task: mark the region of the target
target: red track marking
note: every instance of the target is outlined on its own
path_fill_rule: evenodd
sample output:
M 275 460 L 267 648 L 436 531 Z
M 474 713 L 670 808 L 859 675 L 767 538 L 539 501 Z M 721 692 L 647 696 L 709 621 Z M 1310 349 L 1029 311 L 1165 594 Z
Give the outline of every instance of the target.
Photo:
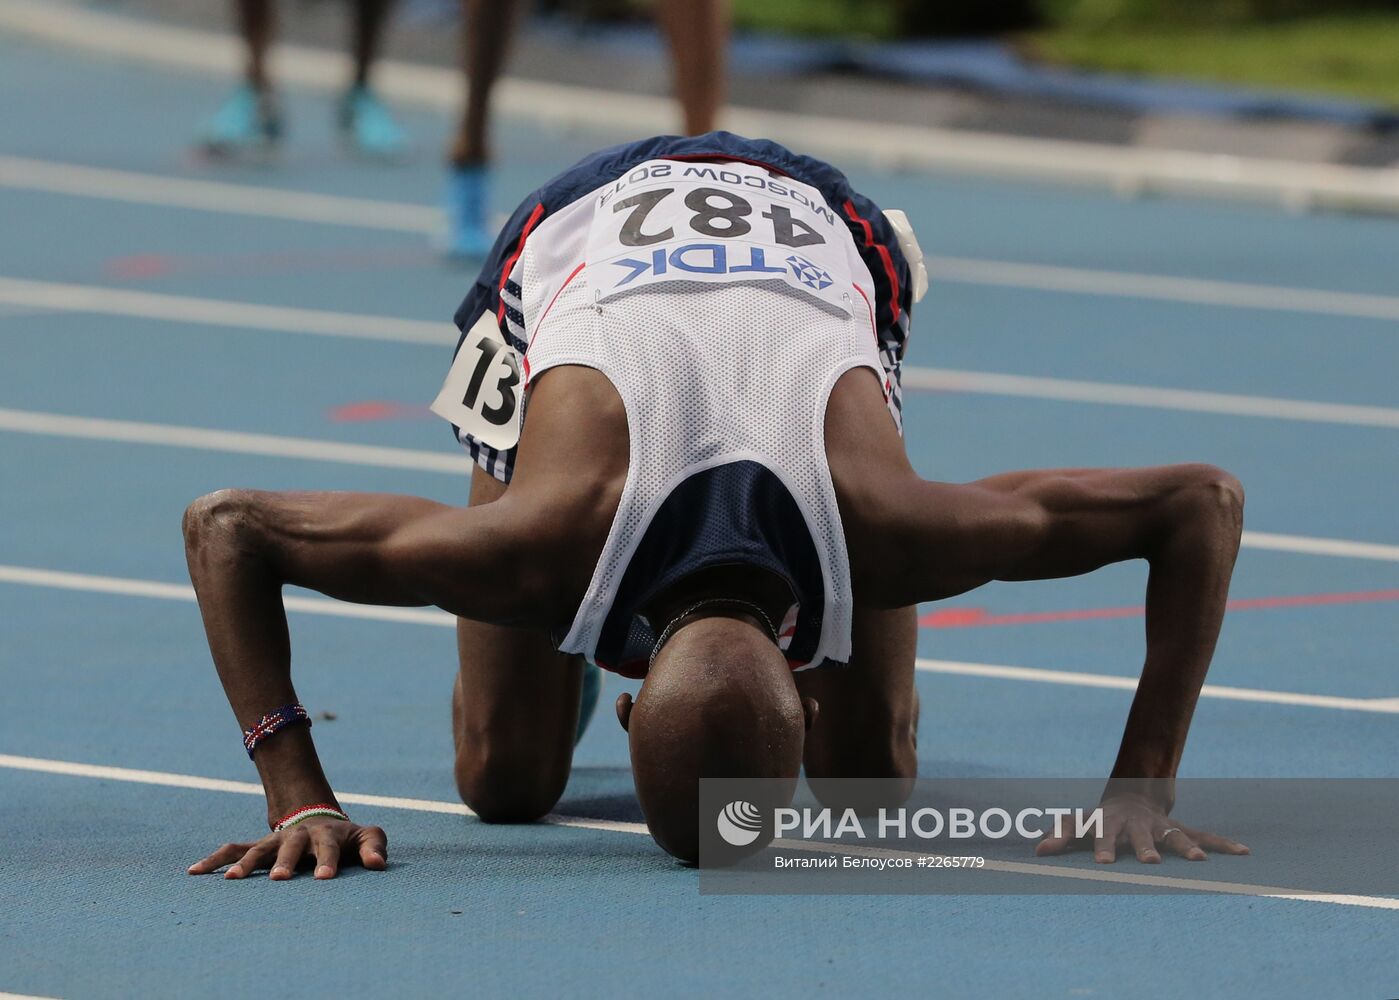
M 932 612 L 919 617 L 919 627 L 938 629 L 1034 624 L 1090 620 L 1143 617 L 1146 609 L 1141 606 L 1121 607 L 997 615 L 993 615 L 980 608 L 950 608 Z M 1399 601 L 1399 589 L 1281 596 L 1231 600 L 1227 605 L 1228 611 L 1234 611 Z
M 983 624 L 988 615 L 982 608 L 952 608 L 934 612 L 920 617 L 919 622 L 920 627 L 937 628 L 969 627 Z
M 112 258 L 105 262 L 103 269 L 106 275 L 113 278 L 131 280 L 147 279 L 167 275 L 176 269 L 176 259 L 166 255 L 154 254 L 138 254 Z
M 328 413 L 329 419 L 335 422 L 367 422 L 400 419 L 420 419 L 432 415 L 428 406 L 387 401 L 370 401 L 349 403 L 334 407 Z

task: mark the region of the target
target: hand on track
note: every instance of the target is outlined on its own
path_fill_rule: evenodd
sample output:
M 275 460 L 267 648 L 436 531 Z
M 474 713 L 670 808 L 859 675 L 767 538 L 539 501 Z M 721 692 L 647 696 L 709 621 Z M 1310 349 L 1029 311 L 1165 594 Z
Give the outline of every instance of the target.
M 1247 846 L 1216 834 L 1185 826 L 1170 818 L 1161 806 L 1143 795 L 1119 795 L 1106 798 L 1099 804 L 1103 814 L 1102 836 L 1078 838 L 1070 836 L 1047 836 L 1036 846 L 1036 856 L 1056 855 L 1091 847 L 1097 864 L 1115 863 L 1118 847 L 1129 847 L 1139 861 L 1146 864 L 1160 864 L 1162 848 L 1190 861 L 1205 861 L 1209 853 L 1244 855 L 1251 853 Z
M 366 826 L 327 817 L 318 817 L 306 820 L 282 832 L 273 832 L 255 842 L 225 844 L 188 868 L 188 875 L 208 874 L 226 865 L 225 879 L 242 879 L 261 869 L 268 869 L 271 880 L 290 880 L 298 867 L 314 861 L 314 878 L 319 879 L 334 878 L 342 864 L 359 864 L 369 870 L 383 870 L 386 866 L 387 837 L 384 831 L 376 826 Z

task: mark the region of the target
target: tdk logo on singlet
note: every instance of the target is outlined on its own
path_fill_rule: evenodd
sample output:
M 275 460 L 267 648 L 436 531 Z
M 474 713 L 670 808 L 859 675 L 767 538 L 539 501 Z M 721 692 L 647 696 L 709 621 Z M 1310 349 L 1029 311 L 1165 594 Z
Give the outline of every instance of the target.
M 807 287 L 818 291 L 829 287 L 833 282 L 828 272 L 806 259 L 797 255 L 791 255 L 785 259 L 798 281 Z
M 629 269 L 628 273 L 614 284 L 614 288 L 622 287 L 645 275 L 663 276 L 673 271 L 705 275 L 732 274 L 787 274 L 787 267 L 768 264 L 764 248 L 749 246 L 728 246 L 717 243 L 690 243 L 668 250 L 659 248 L 652 251 L 649 258 L 626 258 L 608 262 L 613 265 Z M 798 278 L 813 288 L 822 288 L 831 283 L 828 275 L 806 262 L 802 262 L 807 268 L 817 272 L 826 284 L 812 284 L 805 281 L 795 262 L 791 265 Z M 789 263 L 801 259 L 791 256 Z

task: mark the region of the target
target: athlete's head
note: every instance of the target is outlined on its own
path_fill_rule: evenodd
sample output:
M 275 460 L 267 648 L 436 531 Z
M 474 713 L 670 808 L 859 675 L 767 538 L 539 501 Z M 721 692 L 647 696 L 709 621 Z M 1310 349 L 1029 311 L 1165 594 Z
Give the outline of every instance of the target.
M 715 603 L 675 621 L 664 636 L 635 702 L 625 693 L 617 701 L 618 718 L 628 732 L 636 791 L 649 829 L 660 846 L 683 862 L 696 863 L 699 850 L 698 781 L 702 778 L 784 778 L 795 784 L 802 761 L 805 731 L 815 719 L 816 702 L 799 698 L 790 668 L 764 623 L 731 605 Z

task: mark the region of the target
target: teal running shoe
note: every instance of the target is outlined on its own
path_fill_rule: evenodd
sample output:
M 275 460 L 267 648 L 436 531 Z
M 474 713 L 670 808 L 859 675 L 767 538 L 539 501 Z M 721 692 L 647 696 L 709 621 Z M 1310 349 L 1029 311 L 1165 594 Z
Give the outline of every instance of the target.
M 449 175 L 446 196 L 447 238 L 445 250 L 449 257 L 459 259 L 484 258 L 489 252 L 494 242 L 495 235 L 487 225 L 489 170 L 483 164 L 453 168 Z
M 227 156 L 249 151 L 266 151 L 279 141 L 283 133 L 281 116 L 275 100 L 268 92 L 260 92 L 250 85 L 244 84 L 234 91 L 203 127 L 198 136 L 198 144 L 211 155 Z
M 582 684 L 579 719 L 575 739 L 575 746 L 580 742 L 596 712 L 603 683 L 602 673 L 599 667 L 589 661 L 585 661 Z
M 342 131 L 358 153 L 374 158 L 391 159 L 403 156 L 408 150 L 407 137 L 388 109 L 367 86 L 355 86 L 342 99 L 339 111 L 339 124 Z

